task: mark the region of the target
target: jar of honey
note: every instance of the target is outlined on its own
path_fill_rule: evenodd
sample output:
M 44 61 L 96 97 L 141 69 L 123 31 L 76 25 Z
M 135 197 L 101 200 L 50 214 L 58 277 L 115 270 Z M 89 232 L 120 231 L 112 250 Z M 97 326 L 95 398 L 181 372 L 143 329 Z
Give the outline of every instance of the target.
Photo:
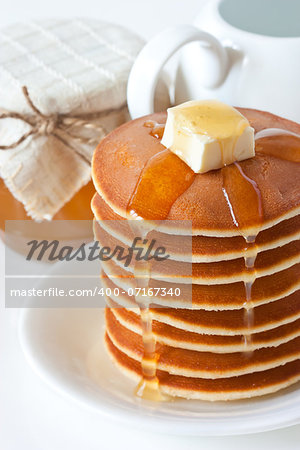
M 69 202 L 64 205 L 53 218 L 53 220 L 91 220 L 93 216 L 90 207 L 90 203 L 95 191 L 92 181 L 91 181 L 80 189 Z M 27 214 L 22 203 L 15 199 L 5 185 L 2 179 L 0 177 L 0 203 L 1 207 L 0 212 L 0 229 L 5 231 L 5 220 L 27 220 L 31 219 Z
M 55 215 L 49 225 L 49 237 L 63 240 L 70 239 L 80 239 L 88 242 L 93 239 L 92 221 L 93 217 L 90 204 L 95 191 L 92 181 L 90 181 L 77 192 L 70 201 L 67 202 Z M 22 203 L 17 200 L 10 192 L 0 177 L 0 237 L 4 240 L 6 245 L 8 245 L 17 251 L 23 253 L 25 248 L 24 246 L 29 239 L 38 239 L 36 228 L 32 227 L 27 223 L 25 227 L 23 221 L 32 221 L 33 220 L 27 213 Z M 63 221 L 72 221 L 72 227 L 66 226 L 56 227 L 55 235 L 53 235 L 53 221 Z M 12 226 L 9 226 L 5 234 L 5 220 L 21 221 Z M 43 227 L 43 233 L 47 232 L 45 227 Z M 47 238 L 47 235 L 43 236 L 43 238 Z

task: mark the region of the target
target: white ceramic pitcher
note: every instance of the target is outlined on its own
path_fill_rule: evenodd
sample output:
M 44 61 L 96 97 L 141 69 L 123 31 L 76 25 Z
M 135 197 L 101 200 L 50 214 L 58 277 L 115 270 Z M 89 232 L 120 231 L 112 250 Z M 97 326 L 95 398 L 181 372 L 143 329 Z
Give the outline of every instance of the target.
M 183 46 L 176 77 L 175 92 L 175 104 L 194 99 L 209 99 L 216 98 L 232 105 L 266 110 L 293 120 L 300 122 L 300 0 L 209 0 L 196 19 L 194 25 L 182 25 L 173 27 L 162 32 L 156 36 L 143 48 L 132 69 L 128 84 L 128 101 L 130 113 L 133 118 L 152 113 L 154 91 L 163 66 L 170 57 Z

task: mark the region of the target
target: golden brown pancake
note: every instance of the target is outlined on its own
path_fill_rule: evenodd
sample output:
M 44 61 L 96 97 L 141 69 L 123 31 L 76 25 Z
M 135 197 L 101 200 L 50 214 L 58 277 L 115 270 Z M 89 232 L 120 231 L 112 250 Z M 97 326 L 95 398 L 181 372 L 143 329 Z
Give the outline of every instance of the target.
M 201 334 L 180 329 L 166 324 L 162 322 L 153 321 L 153 332 L 158 342 L 169 346 L 191 350 L 206 351 L 218 353 L 241 352 L 246 350 L 250 351 L 265 347 L 274 347 L 300 336 L 300 319 L 293 322 L 275 328 L 270 330 L 258 333 L 253 333 L 250 345 L 245 346 L 245 336 L 241 335 L 229 336 Z M 120 307 L 114 308 L 109 306 L 109 310 L 124 327 L 141 335 L 142 332 L 140 320 L 136 321 L 131 320 L 126 309 Z
M 214 379 L 206 379 L 173 375 L 161 370 L 157 370 L 157 376 L 159 380 L 161 390 L 165 393 L 174 396 L 182 397 L 190 399 L 199 399 L 211 401 L 223 401 L 240 399 L 269 394 L 287 387 L 300 380 L 300 359 L 294 361 L 278 367 L 260 372 L 256 372 L 237 377 L 233 377 Z M 105 341 L 108 352 L 118 366 L 123 370 L 125 374 L 139 382 L 142 375 L 141 364 L 137 361 L 129 357 L 115 346 L 106 333 Z
M 151 306 L 150 310 L 154 320 L 185 330 L 204 334 L 227 335 L 231 336 L 243 334 L 256 333 L 266 331 L 294 321 L 300 318 L 300 291 L 296 291 L 295 293 L 283 299 L 264 305 L 253 308 L 253 316 L 251 328 L 247 322 L 247 315 L 243 309 L 231 311 L 209 311 L 185 309 L 165 308 L 161 307 Z M 120 294 L 118 301 L 107 298 L 107 302 L 110 307 L 117 308 L 121 306 L 120 311 L 127 314 L 127 320 L 136 323 L 140 322 L 140 312 L 138 307 L 133 307 L 124 309 L 123 305 L 120 301 L 124 294 Z
M 252 281 L 253 275 L 246 269 L 244 257 L 238 259 L 208 263 L 189 263 L 167 259 L 164 261 L 153 260 L 151 267 L 151 277 L 158 280 L 167 281 L 171 280 L 178 283 L 211 284 L 220 284 L 233 283 L 239 281 Z M 298 240 L 277 248 L 269 250 L 259 253 L 255 261 L 256 276 L 257 278 L 275 273 L 290 267 L 300 262 L 300 240 Z M 96 224 L 95 236 L 101 247 L 107 246 L 112 249 L 119 247 L 125 247 L 122 243 L 101 228 L 100 224 Z M 128 267 L 124 267 L 125 261 L 121 261 L 114 258 L 114 262 L 118 265 L 127 270 L 133 273 L 135 261 L 133 257 Z
M 218 285 L 188 285 L 164 282 L 151 279 L 149 285 L 150 288 L 159 289 L 158 294 L 155 298 L 157 304 L 163 306 L 189 309 L 222 310 L 230 310 L 243 308 L 245 304 L 245 287 L 243 282 Z M 258 278 L 252 286 L 251 299 L 253 306 L 257 306 L 271 302 L 287 296 L 300 289 L 300 263 L 288 269 L 269 276 Z M 102 262 L 102 269 L 101 276 L 104 285 L 112 289 L 118 287 L 126 292 L 136 287 L 136 282 L 132 273 L 126 271 L 111 261 Z M 168 292 L 170 288 L 176 289 L 180 289 L 180 296 L 162 296 L 160 289 L 163 288 Z M 131 299 L 123 299 L 125 306 L 132 306 Z
M 148 119 L 164 124 L 166 120 L 166 113 L 159 113 L 129 122 L 116 129 L 101 141 L 94 154 L 92 169 L 93 180 L 97 191 L 109 206 L 120 216 L 127 218 L 127 209 L 143 168 L 149 159 L 166 148 L 159 141 L 150 134 L 150 129 L 143 125 Z M 253 158 L 242 161 L 240 165 L 244 173 L 257 184 L 261 195 L 264 219 L 261 229 L 267 229 L 286 219 L 296 216 L 300 211 L 300 177 L 299 164 L 294 162 L 259 153 Z M 225 198 L 222 189 L 223 184 L 221 171 L 217 170 L 201 174 L 197 174 L 192 184 L 173 204 L 166 219 L 173 221 L 180 221 L 185 220 L 192 221 L 193 234 L 216 236 L 237 236 L 241 234 L 234 224 Z M 244 114 L 256 131 L 271 127 L 285 129 L 300 134 L 300 125 L 265 112 L 240 108 L 239 110 Z M 243 229 L 244 234 L 249 235 L 254 234 L 253 229 Z M 147 211 L 147 216 L 151 216 L 152 211 Z
M 166 371 L 171 374 L 190 377 L 215 379 L 242 375 L 272 368 L 300 358 L 300 337 L 298 337 L 276 347 L 262 348 L 249 353 L 241 352 L 221 353 L 205 352 L 172 347 L 157 342 L 157 352 L 158 358 L 157 369 Z M 144 350 L 143 342 L 141 336 L 129 330 L 120 323 L 111 312 L 109 308 L 106 309 L 106 330 L 111 340 L 116 347 L 132 358 L 141 361 L 143 356 Z
M 260 252 L 279 247 L 296 240 L 300 239 L 300 216 L 296 216 L 291 219 L 283 221 L 277 225 L 259 233 L 255 240 L 256 246 L 247 248 L 244 237 L 238 236 L 227 238 L 217 238 L 205 236 L 179 236 L 153 231 L 146 238 L 150 240 L 154 239 L 159 245 L 163 245 L 166 249 L 166 253 L 170 254 L 170 258 L 175 260 L 191 262 L 191 253 L 193 262 L 213 262 L 232 259 L 239 258 L 242 253 L 245 256 L 253 256 L 256 252 Z M 100 221 L 99 225 L 108 233 L 126 245 L 131 245 L 136 233 L 133 232 L 127 220 L 115 213 L 105 202 L 97 192 L 93 197 L 91 206 L 97 221 Z M 95 224 L 96 230 L 98 224 Z

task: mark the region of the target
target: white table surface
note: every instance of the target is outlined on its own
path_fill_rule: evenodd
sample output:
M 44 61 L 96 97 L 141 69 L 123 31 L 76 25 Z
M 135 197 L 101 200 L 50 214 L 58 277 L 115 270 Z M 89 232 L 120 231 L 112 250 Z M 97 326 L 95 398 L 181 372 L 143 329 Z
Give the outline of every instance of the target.
M 0 241 L 0 284 L 1 288 L 0 303 L 0 450 L 115 450 L 119 450 L 121 446 L 135 450 L 148 450 L 168 448 L 175 450 L 214 449 L 247 450 L 271 448 L 274 450 L 300 450 L 300 425 L 281 430 L 245 436 L 225 437 L 177 437 L 146 433 L 130 428 L 124 428 L 109 421 L 105 421 L 96 414 L 82 408 L 51 390 L 29 367 L 21 351 L 17 335 L 18 310 L 4 309 L 4 248 Z M 43 17 L 52 17 L 89 16 L 126 25 L 147 39 L 164 27 L 177 23 L 187 23 L 192 21 L 204 0 L 86 0 L 82 1 L 52 0 L 47 2 L 40 0 L 9 0 L 1 4 L 0 27 L 20 20 Z

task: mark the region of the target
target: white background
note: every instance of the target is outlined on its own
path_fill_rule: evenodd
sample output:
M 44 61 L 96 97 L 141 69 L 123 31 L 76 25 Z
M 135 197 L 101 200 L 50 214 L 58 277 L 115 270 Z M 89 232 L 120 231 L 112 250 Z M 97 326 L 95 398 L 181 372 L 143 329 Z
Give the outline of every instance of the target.
M 16 331 L 18 310 L 4 310 L 3 281 L 3 246 L 0 242 L 1 293 L 0 330 L 0 450 L 118 450 L 122 447 L 134 450 L 188 449 L 260 450 L 265 448 L 295 450 L 300 448 L 300 425 L 283 430 L 253 435 L 232 437 L 204 438 L 176 437 L 146 433 L 135 430 L 134 426 L 126 429 L 112 422 L 105 421 L 95 413 L 88 412 L 70 401 L 63 398 L 48 388 L 28 366 L 20 349 Z M 85 0 L 79 1 L 53 0 L 1 0 L 0 27 L 27 18 L 85 16 L 122 24 L 132 29 L 147 39 L 163 28 L 172 24 L 191 22 L 200 9 L 204 0 Z

